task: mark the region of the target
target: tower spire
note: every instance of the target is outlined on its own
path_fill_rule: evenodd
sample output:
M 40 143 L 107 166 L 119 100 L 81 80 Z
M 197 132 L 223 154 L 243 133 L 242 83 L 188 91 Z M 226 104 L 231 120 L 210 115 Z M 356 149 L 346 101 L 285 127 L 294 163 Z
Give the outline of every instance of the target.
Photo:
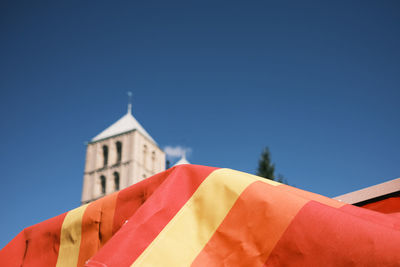
M 128 114 L 132 114 L 132 92 L 130 91 L 127 92 L 128 98 L 128 108 L 127 112 Z

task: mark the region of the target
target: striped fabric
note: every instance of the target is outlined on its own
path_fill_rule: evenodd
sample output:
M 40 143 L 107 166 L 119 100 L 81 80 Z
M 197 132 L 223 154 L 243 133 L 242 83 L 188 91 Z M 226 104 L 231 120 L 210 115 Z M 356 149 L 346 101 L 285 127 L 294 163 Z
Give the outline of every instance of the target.
M 315 194 L 234 170 L 192 165 L 180 165 L 145 180 L 128 188 L 38 224 L 25 229 L 0 251 L 0 266 L 191 266 L 355 266 L 400 266 L 400 214 L 384 214 L 349 205 Z

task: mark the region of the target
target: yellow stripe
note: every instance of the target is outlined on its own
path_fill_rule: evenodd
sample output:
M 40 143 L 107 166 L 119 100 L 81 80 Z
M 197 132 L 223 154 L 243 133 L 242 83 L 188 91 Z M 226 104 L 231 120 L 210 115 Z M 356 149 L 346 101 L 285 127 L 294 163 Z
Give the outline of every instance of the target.
M 79 254 L 80 245 L 81 241 L 81 224 L 83 215 L 86 208 L 88 204 L 75 209 L 68 212 L 63 222 L 61 232 L 60 243 L 60 247 L 56 267 L 73 266 L 77 266 Z
M 212 236 L 244 189 L 252 183 L 259 180 L 274 185 L 279 185 L 279 183 L 266 181 L 259 177 L 228 169 L 220 169 L 211 173 L 199 187 L 193 195 L 175 216 L 131 266 L 189 266 Z

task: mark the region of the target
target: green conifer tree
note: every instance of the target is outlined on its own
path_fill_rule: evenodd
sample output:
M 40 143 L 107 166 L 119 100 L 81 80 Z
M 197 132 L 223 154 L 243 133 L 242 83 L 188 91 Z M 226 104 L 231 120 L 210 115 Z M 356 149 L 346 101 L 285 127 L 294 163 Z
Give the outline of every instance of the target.
M 275 170 L 275 166 L 271 161 L 271 157 L 270 152 L 268 147 L 265 147 L 261 154 L 261 155 L 258 166 L 257 175 L 258 176 L 273 180 L 275 180 L 275 176 L 274 172 Z

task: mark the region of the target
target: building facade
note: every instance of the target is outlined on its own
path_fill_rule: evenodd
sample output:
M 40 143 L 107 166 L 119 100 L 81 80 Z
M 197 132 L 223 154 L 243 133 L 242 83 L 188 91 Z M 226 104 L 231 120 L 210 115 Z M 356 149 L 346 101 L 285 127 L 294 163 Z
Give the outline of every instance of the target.
M 157 173 L 165 170 L 165 154 L 153 139 L 132 115 L 130 104 L 127 113 L 116 122 L 96 136 L 87 144 L 86 159 L 84 173 L 81 204 L 88 203 L 101 197 L 129 186 Z

